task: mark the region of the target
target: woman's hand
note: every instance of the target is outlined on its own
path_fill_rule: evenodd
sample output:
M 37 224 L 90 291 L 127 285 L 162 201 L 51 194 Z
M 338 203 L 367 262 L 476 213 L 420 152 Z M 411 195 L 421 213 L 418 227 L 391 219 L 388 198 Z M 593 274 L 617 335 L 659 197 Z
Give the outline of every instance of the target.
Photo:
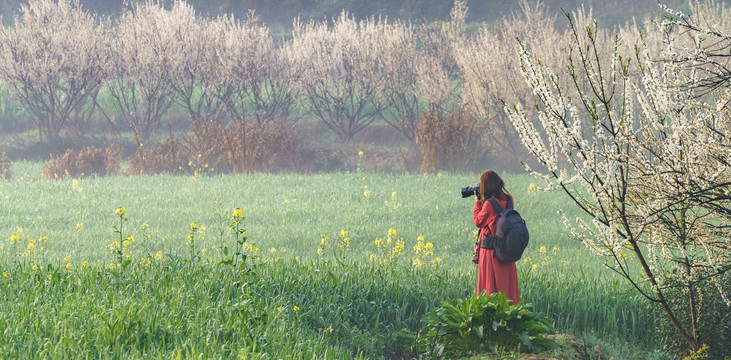
M 475 245 L 472 262 L 475 264 L 478 264 L 479 262 L 479 243 L 478 241 Z

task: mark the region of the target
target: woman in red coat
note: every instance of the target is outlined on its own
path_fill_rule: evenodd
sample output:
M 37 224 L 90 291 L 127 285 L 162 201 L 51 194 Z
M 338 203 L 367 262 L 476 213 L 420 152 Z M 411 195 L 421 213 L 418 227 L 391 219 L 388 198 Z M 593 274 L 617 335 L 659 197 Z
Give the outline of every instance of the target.
M 516 264 L 512 262 L 504 262 L 494 257 L 492 249 L 479 248 L 478 241 L 478 270 L 477 293 L 481 295 L 483 291 L 489 294 L 503 291 L 507 299 L 512 300 L 514 305 L 520 301 Z M 508 198 L 512 200 L 512 196 L 505 190 L 503 181 L 492 169 L 481 174 L 479 186 L 480 190 L 476 194 L 476 202 L 474 207 L 473 218 L 475 224 L 480 230 L 480 240 L 495 233 L 496 221 L 498 213 L 487 200 L 493 196 L 504 210 L 508 204 Z

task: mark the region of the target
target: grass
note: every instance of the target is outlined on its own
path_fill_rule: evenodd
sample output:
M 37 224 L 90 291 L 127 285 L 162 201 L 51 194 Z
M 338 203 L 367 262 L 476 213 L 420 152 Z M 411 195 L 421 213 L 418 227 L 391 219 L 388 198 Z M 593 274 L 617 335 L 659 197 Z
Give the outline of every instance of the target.
M 442 300 L 465 298 L 474 292 L 476 270 L 470 260 L 473 243 L 472 199 L 460 199 L 459 188 L 476 183 L 478 175 L 460 174 L 399 176 L 349 173 L 309 175 L 287 174 L 224 175 L 207 177 L 144 176 L 129 178 L 89 178 L 49 182 L 41 181 L 39 163 L 14 163 L 14 181 L 0 183 L 0 333 L 0 357 L 54 358 L 180 357 L 231 358 L 363 358 L 416 356 L 411 347 L 424 315 Z M 602 261 L 569 236 L 555 210 L 562 206 L 571 217 L 578 216 L 560 194 L 530 191 L 531 177 L 505 174 L 504 179 L 531 231 L 531 244 L 518 266 L 522 297 L 537 311 L 548 314 L 559 331 L 570 331 L 590 339 L 613 339 L 651 355 L 658 347 L 652 335 L 652 319 L 645 303 L 630 287 L 602 266 Z M 235 238 L 228 226 L 234 208 L 241 208 L 245 215 L 247 267 L 239 268 L 219 264 L 235 249 Z M 127 249 L 131 263 L 124 269 L 107 246 L 131 233 L 135 244 Z M 116 208 L 125 207 L 128 217 L 121 234 L 115 234 Z M 433 255 L 415 251 L 419 235 L 433 246 Z M 193 249 L 188 241 L 192 222 L 200 224 Z M 31 241 L 36 248 L 26 256 L 22 255 Z M 405 243 L 401 250 L 393 250 L 400 239 Z M 375 240 L 381 238 L 384 244 L 380 249 Z M 327 234 L 327 245 L 322 245 L 323 234 Z

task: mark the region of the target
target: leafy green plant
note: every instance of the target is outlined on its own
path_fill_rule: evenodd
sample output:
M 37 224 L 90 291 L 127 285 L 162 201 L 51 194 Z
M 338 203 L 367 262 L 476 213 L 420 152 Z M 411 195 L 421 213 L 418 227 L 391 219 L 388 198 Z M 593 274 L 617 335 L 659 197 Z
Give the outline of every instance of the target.
M 116 211 L 116 214 L 119 218 L 119 226 L 114 225 L 114 232 L 118 235 L 118 239 L 107 247 L 115 254 L 116 262 L 109 265 L 110 269 L 113 270 L 120 267 L 126 269 L 131 263 L 129 251 L 134 242 L 134 238 L 132 234 L 130 234 L 125 238 L 123 234 L 124 224 L 127 220 L 127 213 L 125 207 L 119 206 Z
M 511 306 L 503 292 L 487 295 L 474 295 L 470 298 L 447 302 L 443 301 L 441 305 L 430 312 L 424 319 L 425 324 L 421 331 L 423 335 L 418 339 L 420 347 L 431 355 L 459 355 L 481 351 L 498 352 L 515 350 L 520 351 L 536 351 L 556 347 L 555 342 L 543 336 L 547 334 L 554 334 L 555 330 L 544 314 L 531 312 L 522 301 Z
M 221 263 L 235 267 L 237 266 L 239 257 L 243 268 L 246 264 L 247 255 L 243 253 L 243 247 L 247 239 L 245 235 L 246 231 L 243 227 L 241 223 L 246 221 L 243 212 L 240 208 L 236 208 L 233 213 L 230 219 L 230 223 L 228 227 L 232 230 L 235 236 L 235 252 L 232 256 L 228 257 L 228 247 L 224 247 L 224 255 L 227 256 Z

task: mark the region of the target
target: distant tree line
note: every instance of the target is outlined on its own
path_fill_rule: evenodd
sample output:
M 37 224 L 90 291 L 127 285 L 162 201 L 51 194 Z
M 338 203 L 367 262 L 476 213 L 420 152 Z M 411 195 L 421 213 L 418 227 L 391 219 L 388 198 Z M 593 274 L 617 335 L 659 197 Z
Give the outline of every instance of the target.
M 532 45 L 545 63 L 561 67 L 568 65 L 565 55 L 570 47 L 570 34 L 544 4 L 519 1 L 519 10 L 490 24 L 468 30 L 466 2 L 456 2 L 445 22 L 414 23 L 397 19 L 373 18 L 359 20 L 346 11 L 333 18 L 316 21 L 295 21 L 289 39 L 277 39 L 255 13 L 243 18 L 232 16 L 203 17 L 189 2 L 178 1 L 162 5 L 150 2 L 134 2 L 113 18 L 103 18 L 72 0 L 32 0 L 21 8 L 13 26 L 0 29 L 0 81 L 34 124 L 42 141 L 53 141 L 64 135 L 79 137 L 89 133 L 90 126 L 102 119 L 114 129 L 132 131 L 140 141 L 147 140 L 173 106 L 180 106 L 188 113 L 191 129 L 203 129 L 232 122 L 281 123 L 290 126 L 302 118 L 317 120 L 345 143 L 375 122 L 385 121 L 426 156 L 450 156 L 426 161 L 432 171 L 445 166 L 456 171 L 483 157 L 491 156 L 515 164 L 530 157 L 502 108 L 502 101 L 523 99 L 531 92 L 524 82 L 515 59 L 517 37 Z M 641 23 L 626 24 L 611 31 L 628 50 L 638 39 L 641 27 L 653 27 L 648 17 Z M 577 8 L 573 15 L 582 27 L 592 23 L 591 9 Z M 662 46 L 662 33 L 653 30 L 645 35 L 655 52 Z M 694 11 L 719 16 L 716 7 L 699 5 Z M 570 78 L 560 79 L 568 86 Z

